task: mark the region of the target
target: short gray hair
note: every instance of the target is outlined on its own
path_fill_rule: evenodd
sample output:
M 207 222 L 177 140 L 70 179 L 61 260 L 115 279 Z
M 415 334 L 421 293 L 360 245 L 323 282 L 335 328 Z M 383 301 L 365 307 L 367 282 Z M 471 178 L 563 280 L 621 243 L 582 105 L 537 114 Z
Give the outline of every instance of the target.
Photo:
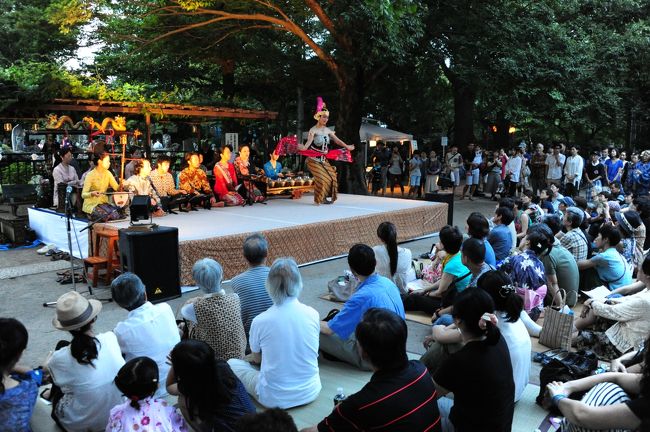
M 135 273 L 126 272 L 114 279 L 111 284 L 111 292 L 113 300 L 121 307 L 129 311 L 136 309 L 146 302 L 146 291 L 145 286 L 140 278 Z
M 221 265 L 213 259 L 209 258 L 203 258 L 195 263 L 192 270 L 192 276 L 197 285 L 206 293 L 213 293 L 224 292 L 221 286 L 221 284 L 223 277 L 223 271 Z
M 266 284 L 266 289 L 275 305 L 282 305 L 289 297 L 298 297 L 302 290 L 303 286 L 302 279 L 296 263 L 294 259 L 289 257 L 283 257 L 275 260 L 270 268 Z
M 260 265 L 268 255 L 268 245 L 267 241 L 261 233 L 254 233 L 245 239 L 243 246 L 243 254 L 247 261 L 252 265 Z

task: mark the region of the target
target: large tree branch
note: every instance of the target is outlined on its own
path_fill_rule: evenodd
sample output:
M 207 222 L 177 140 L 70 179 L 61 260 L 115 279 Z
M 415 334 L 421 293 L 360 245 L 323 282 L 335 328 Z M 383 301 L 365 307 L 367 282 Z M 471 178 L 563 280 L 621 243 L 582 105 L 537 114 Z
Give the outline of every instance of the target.
M 305 3 L 310 10 L 314 13 L 325 28 L 331 35 L 341 46 L 346 51 L 351 52 L 353 47 L 349 40 L 341 35 L 337 30 L 335 25 L 329 16 L 320 5 L 316 0 L 304 0 Z

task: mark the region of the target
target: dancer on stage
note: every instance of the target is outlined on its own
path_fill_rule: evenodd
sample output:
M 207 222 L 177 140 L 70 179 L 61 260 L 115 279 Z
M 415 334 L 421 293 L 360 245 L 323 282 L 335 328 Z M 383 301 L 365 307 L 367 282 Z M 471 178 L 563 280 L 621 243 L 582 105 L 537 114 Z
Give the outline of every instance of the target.
M 310 129 L 307 141 L 304 145 L 298 146 L 301 155 L 307 156 L 307 167 L 314 177 L 314 200 L 315 204 L 332 204 L 337 198 L 337 188 L 338 186 L 336 169 L 326 159 L 346 160 L 350 161 L 349 153 L 345 154 L 343 150 L 329 150 L 330 139 L 336 144 L 344 148 L 349 151 L 354 150 L 354 145 L 348 145 L 338 138 L 333 131 L 326 127 L 329 117 L 329 112 L 326 107 L 321 98 L 319 96 L 317 104 L 317 111 L 313 118 L 317 120 L 317 124 Z
M 89 214 L 92 220 L 104 219 L 107 220 L 117 219 L 122 216 L 119 213 L 119 208 L 110 204 L 106 192 L 110 186 L 114 191 L 119 190 L 119 186 L 113 175 L 109 170 L 111 162 L 109 154 L 104 151 L 93 154 L 93 160 L 95 167 L 85 178 L 82 192 L 83 204 L 83 212 Z
M 186 192 L 190 197 L 189 202 L 191 206 L 191 210 L 196 210 L 195 206 L 200 203 L 204 208 L 209 210 L 212 207 L 223 207 L 223 203 L 217 202 L 212 192 L 205 172 L 200 167 L 200 159 L 198 153 L 189 153 L 188 166 L 180 173 L 179 182 L 180 189 Z

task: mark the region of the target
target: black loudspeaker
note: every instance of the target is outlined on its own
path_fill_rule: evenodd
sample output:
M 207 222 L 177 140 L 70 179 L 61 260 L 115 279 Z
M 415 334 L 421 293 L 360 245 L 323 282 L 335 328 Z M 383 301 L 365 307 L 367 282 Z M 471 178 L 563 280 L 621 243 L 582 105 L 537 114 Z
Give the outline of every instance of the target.
M 445 203 L 448 205 L 447 216 L 447 224 L 454 226 L 453 225 L 454 201 L 454 197 L 452 193 L 425 193 L 425 200 L 433 202 Z
M 119 231 L 119 246 L 122 262 L 122 270 L 134 273 L 142 280 L 146 288 L 148 300 L 154 303 L 176 298 L 181 296 L 180 283 L 180 274 L 178 229 L 174 227 L 159 227 L 149 230 L 135 230 L 123 229 Z
M 150 197 L 146 195 L 135 195 L 132 200 L 130 207 L 130 212 L 131 222 L 136 222 L 140 220 L 145 220 L 150 219 L 150 214 L 149 210 L 150 202 Z

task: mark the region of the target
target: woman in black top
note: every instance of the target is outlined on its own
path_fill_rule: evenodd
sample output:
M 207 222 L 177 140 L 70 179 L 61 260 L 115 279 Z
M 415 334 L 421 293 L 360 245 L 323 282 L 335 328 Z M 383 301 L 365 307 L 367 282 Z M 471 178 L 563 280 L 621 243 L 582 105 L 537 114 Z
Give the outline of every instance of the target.
M 510 357 L 507 345 L 497 327 L 497 319 L 494 314 L 495 306 L 491 296 L 486 292 L 477 288 L 468 288 L 457 295 L 454 303 L 453 316 L 463 340 L 464 347 L 449 357 L 434 374 L 434 382 L 440 395 L 454 393 L 454 400 L 440 398 L 438 403 L 443 423 L 443 430 L 449 430 L 448 422 L 452 422 L 455 432 L 475 431 L 492 432 L 507 432 L 511 431 L 514 409 L 514 396 L 515 390 Z

